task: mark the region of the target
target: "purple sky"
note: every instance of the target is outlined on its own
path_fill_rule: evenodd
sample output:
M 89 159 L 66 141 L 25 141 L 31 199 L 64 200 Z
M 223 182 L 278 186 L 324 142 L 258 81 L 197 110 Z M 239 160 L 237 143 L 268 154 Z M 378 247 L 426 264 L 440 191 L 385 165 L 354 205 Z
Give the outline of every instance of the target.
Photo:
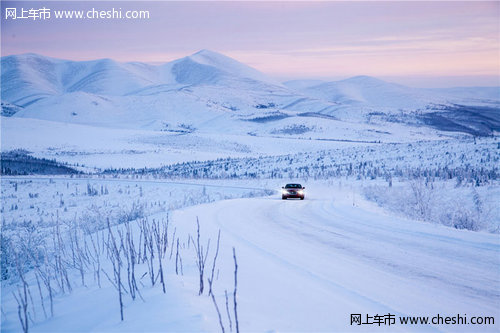
M 500 2 L 218 2 L 141 2 L 137 1 L 89 2 L 2 2 L 2 55 L 32 52 L 54 57 L 81 60 L 108 58 L 123 61 L 166 62 L 205 49 L 220 52 L 256 68 L 269 75 L 282 80 L 300 78 L 338 79 L 356 75 L 370 75 L 414 86 L 445 86 L 500 85 L 500 49 L 499 32 Z M 61 9 L 88 10 L 94 9 L 150 10 L 149 20 L 75 19 L 37 21 L 5 19 L 5 8 L 40 8 L 44 6 L 53 10 Z

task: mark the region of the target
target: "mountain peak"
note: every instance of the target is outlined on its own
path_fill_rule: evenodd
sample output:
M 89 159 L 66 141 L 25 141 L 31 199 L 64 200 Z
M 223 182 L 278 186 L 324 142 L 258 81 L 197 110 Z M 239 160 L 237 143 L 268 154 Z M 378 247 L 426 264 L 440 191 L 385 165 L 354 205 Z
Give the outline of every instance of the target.
M 203 49 L 187 57 L 189 59 L 199 63 L 216 67 L 222 66 L 226 66 L 230 64 L 234 64 L 237 63 L 241 65 L 246 66 L 231 58 L 220 53 L 205 49 Z
M 173 68 L 177 78 L 178 82 L 190 83 L 203 82 L 205 83 L 218 81 L 224 77 L 236 77 L 269 83 L 270 84 L 281 86 L 277 81 L 271 79 L 264 74 L 253 68 L 232 58 L 220 53 L 205 49 L 203 49 L 195 53 L 176 62 Z
M 210 50 L 206 49 L 202 49 L 192 54 L 191 56 L 224 56 L 223 54 Z

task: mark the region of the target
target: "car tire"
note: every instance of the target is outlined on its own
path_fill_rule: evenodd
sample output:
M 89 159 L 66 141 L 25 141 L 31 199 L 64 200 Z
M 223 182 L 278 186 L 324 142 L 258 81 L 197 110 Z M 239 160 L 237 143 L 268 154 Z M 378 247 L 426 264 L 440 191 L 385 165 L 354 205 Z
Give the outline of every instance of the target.
M 304 200 L 305 197 L 300 197 L 300 200 Z
M 282 200 L 286 200 L 287 198 L 288 197 L 282 196 Z

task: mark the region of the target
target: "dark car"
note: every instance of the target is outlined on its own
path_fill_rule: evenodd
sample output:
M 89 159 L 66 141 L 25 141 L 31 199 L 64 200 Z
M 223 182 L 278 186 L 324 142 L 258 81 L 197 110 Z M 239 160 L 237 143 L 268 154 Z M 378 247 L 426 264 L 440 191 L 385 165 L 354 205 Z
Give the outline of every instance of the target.
M 289 198 L 299 198 L 304 201 L 305 196 L 304 192 L 305 188 L 300 184 L 286 184 L 286 186 L 282 187 L 282 199 L 285 200 Z

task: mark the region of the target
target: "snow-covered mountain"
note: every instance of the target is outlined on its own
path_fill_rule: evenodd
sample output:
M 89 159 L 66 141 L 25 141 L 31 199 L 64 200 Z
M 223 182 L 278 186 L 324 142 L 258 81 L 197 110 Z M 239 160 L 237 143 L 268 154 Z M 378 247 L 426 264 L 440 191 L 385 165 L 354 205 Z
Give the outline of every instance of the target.
M 82 92 L 103 95 L 121 96 L 129 94 L 136 94 L 144 88 L 165 85 L 217 85 L 231 82 L 237 79 L 244 81 L 254 80 L 278 86 L 282 85 L 254 69 L 221 54 L 206 50 L 202 50 L 192 55 L 158 66 L 135 62 L 127 63 L 120 63 L 110 59 L 103 59 L 91 61 L 75 61 L 55 59 L 35 54 L 27 54 L 7 56 L 2 58 L 2 99 L 24 107 L 38 98 L 74 92 Z
M 226 80 L 230 81 L 235 78 L 243 80 L 250 80 L 264 82 L 273 85 L 281 85 L 276 81 L 271 79 L 262 73 L 231 58 L 215 52 L 207 50 L 202 50 L 190 56 L 185 57 L 167 64 L 163 68 L 172 73 L 177 83 L 198 85 L 199 84 L 217 84 Z
M 136 62 L 121 63 L 108 59 L 88 61 L 75 61 L 56 59 L 34 54 L 13 55 L 2 58 L 1 90 L 3 115 L 109 127 L 134 128 L 182 132 L 195 130 L 208 132 L 229 131 L 236 134 L 269 135 L 306 135 L 310 137 L 329 138 L 341 129 L 350 128 L 354 132 L 343 135 L 341 139 L 364 138 L 372 139 L 368 132 L 397 132 L 386 128 L 427 125 L 440 130 L 487 134 L 497 131 L 499 98 L 494 98 L 495 87 L 485 92 L 479 88 L 467 90 L 468 96 L 463 95 L 465 90 L 433 90 L 412 88 L 365 76 L 360 76 L 335 82 L 295 81 L 282 84 L 254 69 L 231 58 L 212 51 L 202 50 L 192 55 L 160 65 L 154 65 Z M 455 125 L 456 104 L 487 106 L 487 116 L 480 110 L 480 118 L 476 117 L 478 109 L 464 111 L 460 106 L 460 123 Z M 463 111 L 474 114 L 473 120 L 482 124 L 471 129 L 464 121 Z M 475 98 L 474 91 L 482 91 Z
M 296 80 L 283 83 L 288 87 L 295 89 L 307 96 L 331 102 L 337 103 L 341 105 L 336 111 L 336 116 L 346 120 L 350 118 L 366 119 L 370 121 L 374 119 L 418 124 L 422 123 L 440 130 L 449 131 L 465 132 L 475 135 L 489 135 L 500 130 L 500 87 L 471 87 L 436 89 L 413 88 L 367 76 L 356 76 L 345 80 L 328 82 L 320 82 L 312 80 Z
M 7 56 L 2 58 L 2 99 L 21 106 L 26 106 L 37 101 L 41 98 L 78 91 L 106 95 L 122 95 L 130 91 L 159 82 L 155 69 L 150 65 L 133 63 L 121 64 L 109 59 L 104 59 L 92 61 L 84 61 L 80 62 L 56 59 L 33 54 L 22 54 L 24 55 Z
M 306 95 L 329 101 L 351 105 L 360 105 L 376 107 L 385 107 L 408 108 L 422 107 L 428 105 L 435 97 L 431 93 L 397 84 L 391 83 L 375 78 L 367 76 L 357 76 L 345 80 L 329 82 L 324 82 L 317 84 L 302 86 L 299 90 Z M 291 86 L 298 86 L 298 81 L 291 81 Z
M 216 131 L 222 128 L 233 128 L 240 133 L 252 132 L 253 124 L 282 119 L 305 111 L 320 111 L 336 104 L 305 97 L 254 69 L 221 54 L 206 49 L 189 56 L 158 66 L 139 63 L 119 63 L 108 59 L 79 62 L 55 59 L 32 54 L 2 57 L 2 101 L 21 108 L 14 116 L 94 125 L 176 131 L 181 127 L 204 128 Z M 229 125 L 236 120 L 240 122 Z
M 344 104 L 375 107 L 412 108 L 424 107 L 430 104 L 456 102 L 461 102 L 466 104 L 477 103 L 500 103 L 500 87 L 466 87 L 425 89 L 421 88 L 414 88 L 381 80 L 370 76 L 356 76 L 344 80 L 327 82 L 318 80 L 294 80 L 285 82 L 284 85 L 292 89 L 299 91 L 305 95 L 325 100 Z

